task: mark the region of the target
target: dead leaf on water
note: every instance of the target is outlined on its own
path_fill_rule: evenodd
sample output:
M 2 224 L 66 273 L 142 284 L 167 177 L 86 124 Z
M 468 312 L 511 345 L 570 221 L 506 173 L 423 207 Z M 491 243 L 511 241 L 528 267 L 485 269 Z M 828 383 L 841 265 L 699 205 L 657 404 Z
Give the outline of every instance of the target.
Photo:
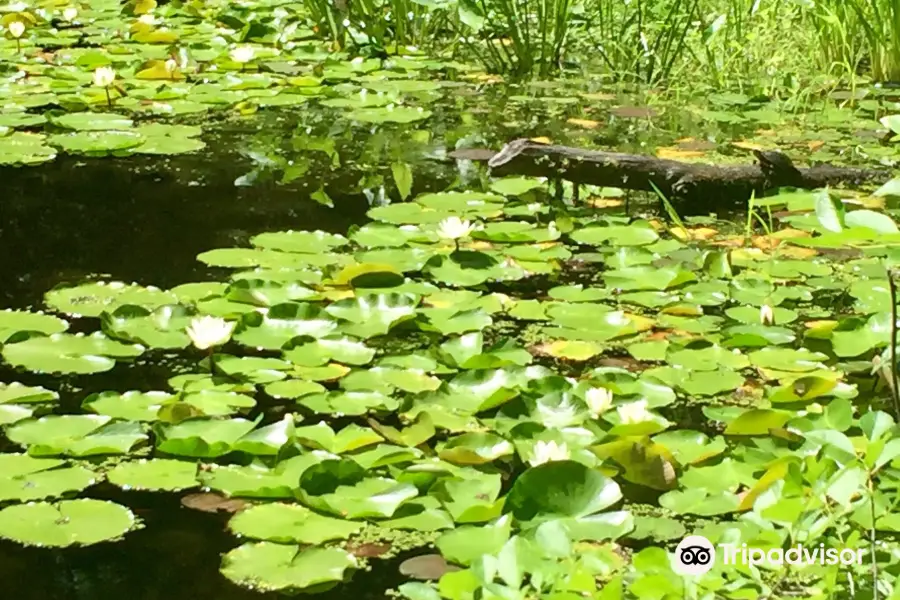
M 410 577 L 422 580 L 438 580 L 446 573 L 454 571 L 459 571 L 460 567 L 448 563 L 441 555 L 435 554 L 429 554 L 411 558 L 401 563 L 399 569 L 401 574 Z
M 770 258 L 770 254 L 758 248 L 738 248 L 731 251 L 731 257 L 732 263 L 744 260 L 750 260 L 761 261 Z
M 658 147 L 656 153 L 657 157 L 663 159 L 668 159 L 677 160 L 689 158 L 701 158 L 706 156 L 706 152 L 701 151 L 684 149 L 676 146 L 677 147 Z
M 719 232 L 715 229 L 704 227 L 699 227 L 686 229 L 679 227 L 674 227 L 669 230 L 672 235 L 681 241 L 695 240 L 700 241 L 705 241 L 714 238 Z
M 731 236 L 711 241 L 710 244 L 714 246 L 723 247 L 737 248 L 743 246 L 745 242 L 744 236 Z
M 699 140 L 689 137 L 676 140 L 675 144 L 680 148 L 685 150 L 706 151 L 717 149 L 718 145 L 714 142 L 706 140 Z
M 587 129 L 595 129 L 599 127 L 601 123 L 597 121 L 586 119 L 571 118 L 567 120 L 567 123 L 581 127 Z
M 611 113 L 616 116 L 623 118 L 651 118 L 658 115 L 657 111 L 649 107 L 627 106 L 620 106 L 611 110 Z
M 818 255 L 819 253 L 816 249 L 805 247 L 792 245 L 788 245 L 780 249 L 780 255 L 786 258 L 797 259 L 807 259 Z
M 181 504 L 187 508 L 215 514 L 218 513 L 234 513 L 238 512 L 250 504 L 240 499 L 226 497 L 218 493 L 208 492 L 190 494 L 182 497 Z
M 362 543 L 358 544 L 350 543 L 345 546 L 346 550 L 358 558 L 371 558 L 383 555 L 391 550 L 391 545 L 386 543 Z
M 810 151 L 814 151 L 818 150 L 824 146 L 826 142 L 819 140 L 815 140 L 807 143 L 807 147 Z
M 758 143 L 747 141 L 738 141 L 736 142 L 731 142 L 732 146 L 740 149 L 749 150 L 763 150 L 764 146 Z
M 624 200 L 617 198 L 589 197 L 585 203 L 588 205 L 595 208 L 612 208 L 624 205 Z

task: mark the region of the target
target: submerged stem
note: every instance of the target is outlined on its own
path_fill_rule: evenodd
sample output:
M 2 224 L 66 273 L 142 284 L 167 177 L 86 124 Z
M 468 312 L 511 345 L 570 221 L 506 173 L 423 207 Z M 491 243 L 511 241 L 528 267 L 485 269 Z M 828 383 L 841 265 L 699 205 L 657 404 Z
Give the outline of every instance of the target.
M 888 269 L 888 279 L 891 302 L 891 327 L 890 350 L 890 362 L 891 390 L 895 413 L 895 417 L 900 421 L 900 390 L 898 390 L 897 356 L 897 289 L 893 270 Z
M 216 374 L 216 364 L 215 359 L 214 348 L 210 347 L 208 356 L 210 369 L 211 378 L 215 378 Z

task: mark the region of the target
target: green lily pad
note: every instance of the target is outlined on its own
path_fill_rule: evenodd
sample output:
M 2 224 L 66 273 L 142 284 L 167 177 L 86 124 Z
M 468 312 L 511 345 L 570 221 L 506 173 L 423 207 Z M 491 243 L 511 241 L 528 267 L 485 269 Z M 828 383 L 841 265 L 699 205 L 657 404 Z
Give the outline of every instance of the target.
M 68 328 L 68 322 L 53 316 L 25 311 L 2 310 L 0 314 L 0 343 L 4 343 L 14 334 L 20 332 L 36 332 L 48 335 L 65 332 Z
M 73 456 L 87 456 L 109 454 L 126 454 L 137 444 L 148 439 L 147 435 L 138 423 L 112 421 L 110 417 L 98 415 L 51 415 L 40 418 L 20 421 L 7 429 L 7 436 L 12 442 L 29 448 L 29 453 L 36 456 L 66 454 Z
M 80 153 L 92 155 L 99 155 L 136 148 L 145 143 L 145 138 L 138 133 L 129 131 L 84 131 L 76 133 L 50 135 L 47 140 L 49 144 L 63 149 L 71 153 Z
M 129 461 L 118 465 L 106 474 L 110 483 L 127 490 L 178 491 L 198 486 L 197 475 L 197 464 L 192 462 L 164 459 Z
M 354 451 L 369 445 L 383 441 L 382 437 L 373 431 L 351 423 L 337 433 L 323 421 L 316 425 L 297 428 L 295 432 L 298 441 L 307 446 L 324 450 L 336 454 Z
M 317 545 L 328 541 L 345 539 L 361 530 L 365 524 L 361 522 L 353 522 L 320 515 L 302 506 L 276 503 L 271 503 L 252 507 L 236 515 L 228 524 L 228 528 L 237 535 L 253 539 L 289 544 L 293 543 Z
M 3 345 L 2 356 L 10 364 L 40 373 L 96 373 L 110 370 L 114 367 L 116 358 L 134 358 L 143 353 L 144 349 L 138 345 L 129 345 L 111 340 L 98 332 L 89 336 L 59 333 L 48 336 L 33 337 L 24 341 Z
M 113 312 L 102 314 L 102 327 L 106 334 L 125 341 L 142 344 L 151 348 L 174 349 L 184 348 L 191 342 L 185 330 L 194 316 L 193 312 L 185 307 L 177 305 L 165 305 L 152 310 L 132 305 L 124 305 L 116 308 Z
M 583 244 L 598 245 L 605 243 L 612 243 L 618 246 L 642 246 L 652 244 L 658 240 L 659 236 L 649 223 L 639 221 L 626 226 L 605 226 L 601 227 L 593 226 L 575 231 L 569 236 L 575 241 Z
M 315 451 L 278 462 L 272 469 L 258 461 L 247 466 L 233 465 L 211 465 L 208 470 L 201 471 L 198 478 L 204 485 L 233 497 L 276 498 L 293 498 L 293 490 L 305 470 L 321 461 L 334 456 L 327 453 Z
M 347 118 L 352 120 L 373 123 L 411 123 L 416 121 L 425 120 L 431 116 L 431 111 L 420 108 L 405 106 L 397 106 L 389 105 L 384 107 L 370 108 L 362 108 L 352 111 L 347 114 Z
M 247 346 L 270 349 L 279 349 L 288 341 L 299 336 L 324 337 L 335 331 L 339 324 L 331 318 L 326 310 L 310 303 L 283 303 L 270 308 L 266 314 L 252 312 L 243 316 L 236 329 L 234 339 Z
M 391 293 L 392 294 L 366 294 L 350 299 L 345 299 L 331 304 L 324 310 L 330 315 L 341 320 L 340 329 L 347 334 L 366 339 L 379 335 L 386 335 L 390 329 L 399 323 L 414 317 L 419 299 L 416 295 Z
M 118 307 L 126 304 L 140 306 L 149 310 L 168 304 L 174 304 L 178 301 L 173 294 L 154 287 L 147 287 L 119 282 L 100 282 L 71 287 L 54 289 L 46 293 L 44 299 L 48 306 L 63 313 L 77 316 L 98 317 L 104 312 L 112 312 Z
M 345 245 L 348 240 L 344 236 L 320 231 L 282 231 L 284 232 L 263 233 L 253 237 L 249 240 L 255 247 L 286 252 L 309 253 L 317 253 Z
M 417 496 L 419 491 L 410 483 L 402 483 L 383 477 L 363 477 L 364 470 L 352 460 L 344 460 L 326 460 L 306 470 L 301 477 L 298 497 L 305 504 L 315 509 L 352 519 L 373 517 L 390 518 L 404 502 Z
M 161 426 L 158 431 L 157 449 L 168 454 L 190 457 L 213 458 L 230 452 L 239 439 L 252 431 L 255 423 L 242 419 L 229 419 L 225 420 L 209 419 L 192 419 L 173 425 Z
M 26 545 L 45 547 L 85 546 L 119 538 L 136 526 L 136 518 L 128 508 L 114 503 L 90 499 L 79 499 L 50 504 L 46 502 L 15 505 L 0 510 L 0 537 Z
M 619 501 L 622 497 L 621 490 L 616 483 L 599 472 L 574 461 L 567 460 L 549 462 L 529 469 L 517 479 L 507 498 L 505 510 L 510 512 L 518 521 L 527 521 L 557 517 L 581 517 L 596 513 Z
M 297 546 L 265 542 L 244 544 L 227 553 L 223 558 L 221 569 L 222 574 L 234 583 L 262 592 L 285 591 L 297 592 L 312 588 L 319 591 L 332 587 L 344 580 L 348 571 L 356 570 L 358 565 L 353 555 L 339 548 L 323 548 L 315 547 L 303 549 Z
M 12 134 L 0 137 L 0 165 L 34 165 L 43 163 L 53 160 L 57 154 L 57 150 L 45 144 L 46 136 L 39 134 L 20 132 L 13 132 Z
M 132 120 L 120 114 L 110 113 L 77 112 L 66 114 L 53 118 L 53 123 L 61 127 L 78 131 L 94 131 L 125 130 L 129 129 L 134 125 Z
M 69 466 L 66 461 L 46 458 L 38 458 L 21 454 L 0 454 L 0 502 L 16 501 L 23 502 L 59 497 L 68 493 L 78 492 L 96 483 L 99 479 L 95 471 L 79 466 Z

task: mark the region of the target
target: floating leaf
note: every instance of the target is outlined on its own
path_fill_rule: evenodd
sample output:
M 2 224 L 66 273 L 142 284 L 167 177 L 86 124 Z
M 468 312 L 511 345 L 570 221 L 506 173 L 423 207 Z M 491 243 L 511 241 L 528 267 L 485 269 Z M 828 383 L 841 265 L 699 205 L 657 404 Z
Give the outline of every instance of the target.
M 302 506 L 275 503 L 254 506 L 232 518 L 228 525 L 229 529 L 235 534 L 253 539 L 282 543 L 293 543 L 317 545 L 328 541 L 344 539 L 360 531 L 365 524 L 358 522 L 353 522 L 319 515 Z
M 301 549 L 297 546 L 265 542 L 243 544 L 227 553 L 223 558 L 221 569 L 222 574 L 234 583 L 260 591 L 300 591 L 311 588 L 321 591 L 342 581 L 347 571 L 358 568 L 356 560 L 352 554 L 337 548 L 320 548 L 316 547 Z
M 125 534 L 135 526 L 135 517 L 128 508 L 114 503 L 90 499 L 81 499 L 61 502 L 54 504 L 43 502 L 10 506 L 0 511 L 0 537 L 27 545 L 50 547 L 86 546 L 117 538 Z

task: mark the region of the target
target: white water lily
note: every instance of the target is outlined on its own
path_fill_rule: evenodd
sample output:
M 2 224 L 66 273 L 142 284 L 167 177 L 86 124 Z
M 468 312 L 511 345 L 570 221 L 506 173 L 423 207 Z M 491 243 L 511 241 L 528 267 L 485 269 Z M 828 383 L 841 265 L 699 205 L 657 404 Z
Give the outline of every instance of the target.
M 7 26 L 8 31 L 13 38 L 18 39 L 23 35 L 26 29 L 25 23 L 19 20 L 10 22 Z
M 770 325 L 774 324 L 774 312 L 772 306 L 765 304 L 760 307 L 760 323 L 764 325 Z
M 107 88 L 112 84 L 116 77 L 115 71 L 110 67 L 99 67 L 94 71 L 93 78 L 93 82 L 95 86 Z
M 230 339 L 236 324 L 228 322 L 221 318 L 209 316 L 201 316 L 193 319 L 187 328 L 186 331 L 194 346 L 202 350 L 208 349 L 214 346 L 222 345 Z
M 652 415 L 647 409 L 648 402 L 645 400 L 640 400 L 617 407 L 617 411 L 621 424 L 635 424 L 644 422 L 653 419 Z
M 252 60 L 255 56 L 255 51 L 253 47 L 249 46 L 240 46 L 231 50 L 229 54 L 232 60 L 239 63 L 246 63 Z
M 536 466 L 547 462 L 567 460 L 570 458 L 570 453 L 565 443 L 558 444 L 554 441 L 547 442 L 543 441 L 539 441 L 534 445 L 532 457 L 529 461 L 530 466 Z
M 462 220 L 456 216 L 452 216 L 440 221 L 437 230 L 438 236 L 444 239 L 455 240 L 466 237 L 477 228 L 467 220 Z
M 595 418 L 608 410 L 612 407 L 613 393 L 611 390 L 601 387 L 596 387 L 588 390 L 585 395 L 585 399 L 592 416 Z
M 64 19 L 69 22 L 74 21 L 78 14 L 78 9 L 74 7 L 68 7 L 63 10 L 62 14 Z

